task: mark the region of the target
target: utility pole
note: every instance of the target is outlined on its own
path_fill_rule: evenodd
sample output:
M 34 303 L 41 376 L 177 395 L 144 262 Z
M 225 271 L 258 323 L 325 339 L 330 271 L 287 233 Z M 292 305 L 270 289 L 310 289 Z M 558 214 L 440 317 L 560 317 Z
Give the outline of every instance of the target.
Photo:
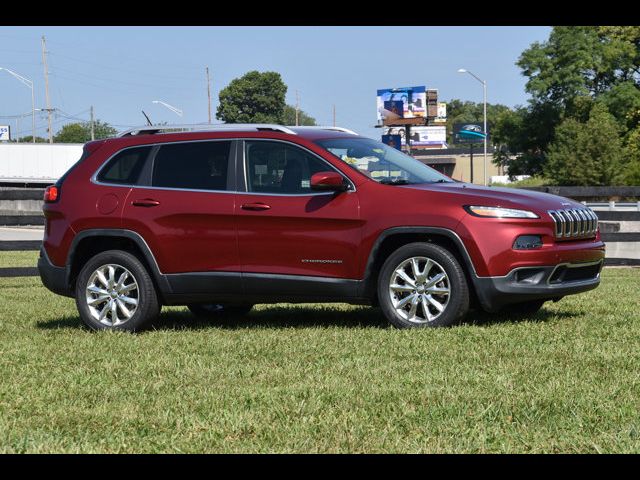
M 336 111 L 335 104 L 333 104 L 333 125 L 335 128 L 336 124 Z
M 44 68 L 45 85 L 46 101 L 48 116 L 48 128 L 49 144 L 53 143 L 52 134 L 52 121 L 51 114 L 52 110 L 50 104 L 49 90 L 48 79 L 48 71 L 46 57 L 46 45 L 45 36 L 41 36 L 42 44 L 42 53 Z
M 298 90 L 296 90 L 296 126 L 300 125 L 299 124 L 299 99 Z
M 207 65 L 206 69 L 207 81 L 207 85 L 208 105 L 208 123 L 211 124 L 211 99 L 210 84 L 210 80 L 209 69 Z
M 94 119 L 94 109 L 92 105 L 90 108 L 90 122 L 91 140 L 93 141 L 95 140 L 95 136 Z

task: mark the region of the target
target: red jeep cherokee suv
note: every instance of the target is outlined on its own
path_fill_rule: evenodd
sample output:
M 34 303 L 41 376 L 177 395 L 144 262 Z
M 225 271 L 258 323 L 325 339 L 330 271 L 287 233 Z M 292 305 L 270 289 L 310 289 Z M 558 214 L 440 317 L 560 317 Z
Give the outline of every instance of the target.
M 488 188 L 455 181 L 395 149 L 345 129 L 325 127 L 284 127 L 276 125 L 224 125 L 220 126 L 145 127 L 123 133 L 120 137 L 86 143 L 82 157 L 59 181 L 44 192 L 45 235 L 38 265 L 43 284 L 57 294 L 74 297 L 82 320 L 92 329 L 138 330 L 159 314 L 161 305 L 186 305 L 197 315 L 246 314 L 255 303 L 296 302 L 339 302 L 378 305 L 395 327 L 447 326 L 460 322 L 472 305 L 490 312 L 506 309 L 521 312 L 536 312 L 544 302 L 598 287 L 605 253 L 594 212 L 579 203 L 553 195 L 513 189 Z

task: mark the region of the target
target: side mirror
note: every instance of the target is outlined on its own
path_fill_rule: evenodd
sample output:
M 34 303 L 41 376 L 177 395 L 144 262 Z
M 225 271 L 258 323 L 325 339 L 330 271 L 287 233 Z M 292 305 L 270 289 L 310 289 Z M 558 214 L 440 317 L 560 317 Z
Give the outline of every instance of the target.
M 347 190 L 347 185 L 342 175 L 336 172 L 330 171 L 320 172 L 313 174 L 310 180 L 310 187 L 312 190 L 327 191 L 334 191 L 339 192 Z

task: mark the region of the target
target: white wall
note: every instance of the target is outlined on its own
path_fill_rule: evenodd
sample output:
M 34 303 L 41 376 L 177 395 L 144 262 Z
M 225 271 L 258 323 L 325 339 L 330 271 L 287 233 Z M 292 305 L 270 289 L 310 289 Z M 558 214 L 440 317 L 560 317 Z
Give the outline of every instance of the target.
M 61 176 L 81 157 L 83 144 L 25 144 L 0 144 L 0 181 L 15 180 L 56 180 Z

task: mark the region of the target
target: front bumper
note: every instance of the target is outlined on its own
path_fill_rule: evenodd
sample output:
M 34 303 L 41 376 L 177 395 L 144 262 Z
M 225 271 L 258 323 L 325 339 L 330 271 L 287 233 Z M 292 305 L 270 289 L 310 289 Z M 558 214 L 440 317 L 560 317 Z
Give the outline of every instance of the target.
M 43 246 L 41 247 L 40 254 L 37 265 L 41 280 L 45 287 L 54 293 L 69 297 L 73 297 L 73 294 L 67 282 L 67 273 L 66 268 L 55 266 L 50 260 Z
M 575 263 L 564 263 L 552 266 L 530 267 L 516 268 L 503 277 L 475 277 L 474 283 L 479 301 L 483 309 L 489 312 L 496 312 L 506 305 L 534 300 L 544 299 L 548 300 L 557 299 L 567 295 L 580 293 L 596 288 L 600 282 L 600 273 L 605 259 L 595 261 Z

